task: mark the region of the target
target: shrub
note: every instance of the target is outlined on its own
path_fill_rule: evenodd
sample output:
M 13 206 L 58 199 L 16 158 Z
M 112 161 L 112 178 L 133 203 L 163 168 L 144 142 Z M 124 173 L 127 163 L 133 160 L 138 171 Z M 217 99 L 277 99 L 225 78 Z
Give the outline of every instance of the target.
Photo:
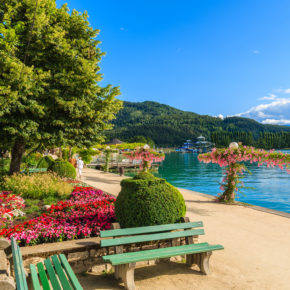
M 45 156 L 43 157 L 42 157 L 39 161 L 37 165 L 37 168 L 47 168 L 54 163 L 54 159 L 50 156 Z
M 42 154 L 38 153 L 33 153 L 23 156 L 22 161 L 22 163 L 24 163 L 27 165 L 24 167 L 36 167 L 39 162 L 42 158 Z
M 6 158 L 0 158 L 0 176 L 3 176 L 8 174 L 10 165 L 10 159 Z
M 35 174 L 27 175 L 19 174 L 15 174 L 12 176 L 8 176 L 4 178 L 4 183 L 3 187 L 7 190 L 19 195 L 25 198 L 40 199 L 45 198 L 49 196 L 60 196 L 68 195 L 73 191 L 73 186 L 61 180 L 62 179 L 55 174 L 51 173 L 45 173 L 41 174 L 37 173 Z
M 74 166 L 70 163 L 66 161 L 60 160 L 55 162 L 47 168 L 49 169 L 47 170 L 57 173 L 60 177 L 64 177 L 74 179 L 76 178 L 76 170 Z
M 130 227 L 147 226 L 180 222 L 181 217 L 185 216 L 186 208 L 185 203 L 182 195 L 177 189 L 168 183 L 167 183 L 165 179 L 155 178 L 152 174 L 144 172 L 139 174 L 131 179 L 124 179 L 121 183 L 122 188 L 117 198 L 115 205 L 116 218 L 122 227 Z

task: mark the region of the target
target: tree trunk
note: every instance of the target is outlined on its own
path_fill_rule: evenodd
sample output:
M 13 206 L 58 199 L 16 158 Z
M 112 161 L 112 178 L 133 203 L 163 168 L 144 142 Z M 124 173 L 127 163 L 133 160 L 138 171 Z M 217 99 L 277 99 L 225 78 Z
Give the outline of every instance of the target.
M 25 150 L 25 141 L 21 138 L 17 138 L 14 143 L 14 145 L 11 153 L 12 157 L 10 166 L 9 175 L 13 175 L 15 173 L 19 172 L 20 170 L 21 161 L 23 154 Z

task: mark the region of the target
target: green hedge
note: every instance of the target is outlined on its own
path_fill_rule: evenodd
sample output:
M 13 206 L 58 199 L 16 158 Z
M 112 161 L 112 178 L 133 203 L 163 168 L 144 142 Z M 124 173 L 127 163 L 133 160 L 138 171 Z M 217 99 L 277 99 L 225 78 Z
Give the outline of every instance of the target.
M 54 159 L 50 156 L 46 156 L 42 157 L 39 161 L 37 165 L 37 168 L 47 168 L 53 164 L 54 163 Z
M 52 171 L 56 173 L 60 176 L 63 177 L 74 179 L 76 178 L 76 170 L 74 166 L 70 163 L 66 161 L 58 160 L 60 161 L 56 161 L 51 165 L 48 168 L 49 171 Z
M 179 191 L 164 179 L 157 178 L 149 173 L 142 173 L 131 179 L 124 179 L 121 183 L 122 188 L 117 198 L 115 205 L 115 209 L 116 217 L 122 228 L 130 227 L 147 226 L 180 222 L 181 218 L 185 215 L 186 209 L 184 199 Z

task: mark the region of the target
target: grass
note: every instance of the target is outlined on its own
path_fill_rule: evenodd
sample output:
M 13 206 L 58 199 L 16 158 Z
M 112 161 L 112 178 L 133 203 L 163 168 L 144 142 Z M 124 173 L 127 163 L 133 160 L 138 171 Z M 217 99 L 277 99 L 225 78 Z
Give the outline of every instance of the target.
M 25 199 L 25 207 L 22 211 L 26 214 L 24 216 L 20 216 L 15 218 L 14 220 L 16 223 L 19 222 L 32 219 L 39 216 L 43 213 L 47 211 L 44 209 L 44 205 L 49 205 L 56 204 L 58 201 L 66 199 L 52 196 L 49 197 L 42 199 L 44 200 L 36 199 Z

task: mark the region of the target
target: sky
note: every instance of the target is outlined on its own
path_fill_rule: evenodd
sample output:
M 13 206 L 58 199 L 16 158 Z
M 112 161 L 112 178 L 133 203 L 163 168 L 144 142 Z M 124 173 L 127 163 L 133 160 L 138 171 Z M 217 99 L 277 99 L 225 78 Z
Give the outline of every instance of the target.
M 57 0 L 58 7 L 66 2 L 69 8 L 88 12 L 91 27 L 101 30 L 98 39 L 103 42 L 99 46 L 106 54 L 101 61 L 102 85 L 110 84 L 120 87 L 122 94 L 119 99 L 133 102 L 154 101 L 188 111 L 215 116 L 228 116 L 237 115 L 252 118 L 262 123 L 290 125 L 290 1 L 278 0 L 247 0 L 239 1 L 227 0 L 221 1 L 195 0 L 89 0 Z

